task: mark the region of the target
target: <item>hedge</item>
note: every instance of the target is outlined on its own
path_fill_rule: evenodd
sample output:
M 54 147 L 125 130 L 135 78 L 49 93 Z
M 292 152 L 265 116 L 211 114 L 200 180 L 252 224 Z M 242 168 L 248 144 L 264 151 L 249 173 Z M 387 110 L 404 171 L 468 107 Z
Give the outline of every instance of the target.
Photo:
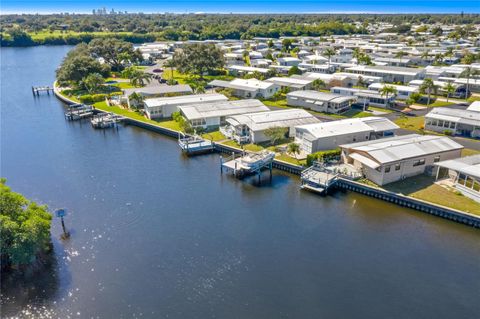
M 340 157 L 341 151 L 340 149 L 333 149 L 335 150 L 331 150 L 321 151 L 307 155 L 307 166 L 311 166 L 312 165 L 314 161 L 327 161 L 337 159 Z

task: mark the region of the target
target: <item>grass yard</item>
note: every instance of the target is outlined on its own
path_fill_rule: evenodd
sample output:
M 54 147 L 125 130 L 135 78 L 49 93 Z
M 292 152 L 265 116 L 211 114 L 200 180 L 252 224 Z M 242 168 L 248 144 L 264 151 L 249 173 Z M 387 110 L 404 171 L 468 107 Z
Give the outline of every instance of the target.
M 118 106 L 109 106 L 104 102 L 99 102 L 94 104 L 95 108 L 103 111 L 110 112 L 123 116 L 136 120 L 147 123 L 174 130 L 181 131 L 179 124 L 175 121 L 171 120 L 163 121 L 157 121 L 151 120 L 147 118 L 138 112 L 127 109 L 122 108 Z
M 267 106 L 272 107 L 285 108 L 289 108 L 288 104 L 287 106 L 287 101 L 286 99 L 283 99 L 275 101 L 271 100 L 261 100 L 263 101 L 261 102 Z
M 437 100 L 435 102 L 428 105 L 428 107 L 442 107 L 454 105 L 456 103 L 454 103 L 450 101 L 449 102 Z
M 226 137 L 219 131 L 215 131 L 211 132 L 205 133 L 201 135 L 204 139 L 208 139 L 215 142 L 221 141 L 226 139 Z
M 363 110 L 358 109 L 354 109 L 352 108 L 346 112 L 342 113 L 342 116 L 349 118 L 360 118 L 373 116 L 373 114 L 368 112 L 364 112 Z
M 305 166 L 306 166 L 306 159 L 299 160 L 286 154 L 276 154 L 275 159 L 276 159 L 296 165 Z
M 480 150 L 479 150 L 464 148 L 462 151 L 461 156 L 464 157 L 474 155 L 480 154 Z
M 480 96 L 470 96 L 467 100 L 467 102 L 472 103 L 475 101 L 480 101 Z
M 189 74 L 183 74 L 177 71 L 178 70 L 173 70 L 173 79 L 177 81 L 180 84 L 190 84 L 195 82 L 199 80 L 199 77 L 195 75 Z M 203 77 L 205 82 L 209 82 L 216 79 L 221 80 L 229 81 L 234 79 L 234 77 L 229 75 L 206 75 Z M 165 68 L 165 70 L 162 75 L 163 79 L 168 80 L 172 79 L 172 72 L 169 68 Z
M 444 187 L 434 184 L 434 177 L 424 175 L 421 175 L 413 177 L 384 186 L 383 188 L 390 191 L 400 193 L 412 197 L 455 209 L 462 211 L 471 213 L 476 215 L 480 215 L 480 204 L 467 197 L 464 196 L 458 192 L 444 188 Z
M 256 152 L 264 150 L 264 149 L 262 146 L 254 144 L 244 144 L 243 146 L 243 150 L 244 149 L 248 151 Z M 227 140 L 229 141 L 222 142 L 222 144 L 238 148 L 242 148 L 242 146 L 237 143 L 236 141 L 232 140 Z
M 401 128 L 414 131 L 419 132 L 424 129 L 424 118 L 423 116 L 413 117 L 407 116 L 403 116 L 393 121 Z

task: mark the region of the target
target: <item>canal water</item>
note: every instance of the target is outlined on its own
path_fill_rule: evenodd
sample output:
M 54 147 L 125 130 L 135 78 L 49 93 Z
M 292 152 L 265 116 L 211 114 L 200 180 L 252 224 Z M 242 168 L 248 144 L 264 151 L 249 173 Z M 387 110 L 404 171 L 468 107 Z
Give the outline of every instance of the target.
M 53 318 L 437 318 L 476 318 L 480 310 L 480 232 L 472 228 L 353 193 L 338 193 L 326 198 L 300 191 L 297 177 L 276 170 L 270 185 L 267 174 L 261 187 L 252 179 L 241 181 L 220 174 L 219 155 L 185 158 L 180 153 L 175 140 L 137 128 L 120 126 L 118 130 L 94 130 L 88 122 L 68 122 L 63 119 L 63 104 L 51 96 L 32 97 L 31 85 L 47 85 L 53 82 L 55 69 L 70 47 L 44 47 L 30 48 L 1 48 L 1 173 L 13 190 L 54 209 L 67 207 L 66 225 L 71 233 L 70 240 L 60 241 L 61 226 L 57 218 L 53 218 L 52 231 L 55 255 L 42 272 L 23 279 L 3 274 L 1 287 L 2 317 Z

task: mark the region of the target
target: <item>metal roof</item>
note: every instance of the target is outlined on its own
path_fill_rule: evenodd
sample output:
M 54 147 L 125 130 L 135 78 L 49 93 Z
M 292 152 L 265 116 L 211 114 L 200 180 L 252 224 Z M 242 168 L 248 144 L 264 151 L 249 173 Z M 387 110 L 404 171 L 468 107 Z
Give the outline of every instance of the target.
M 207 84 L 213 86 L 224 87 L 229 88 L 248 91 L 254 92 L 260 89 L 267 89 L 276 84 L 273 83 L 262 81 L 255 79 L 235 79 L 231 81 L 214 80 Z
M 256 113 L 251 113 L 232 116 L 226 119 L 227 122 L 234 126 L 241 125 L 246 125 L 253 131 L 258 131 L 267 129 L 273 127 L 292 127 L 305 124 L 318 123 L 318 119 L 303 109 L 287 109 L 285 110 L 281 110 Z
M 311 99 L 315 101 L 325 102 L 340 103 L 352 100 L 356 99 L 355 98 L 350 96 L 344 96 L 339 94 L 327 93 L 310 90 L 305 90 L 303 91 L 297 91 L 291 92 L 287 94 L 287 97 L 291 97 L 304 98 Z
M 147 108 L 157 107 L 165 105 L 183 105 L 193 103 L 200 103 L 218 101 L 227 101 L 228 99 L 227 97 L 221 94 L 215 94 L 203 94 L 189 95 L 170 97 L 153 98 L 149 99 L 145 99 L 144 103 Z
M 466 124 L 480 127 L 480 112 L 472 110 L 466 110 L 456 109 L 445 107 L 435 108 L 431 111 L 425 116 L 427 118 L 444 120 Z
M 247 100 L 224 101 L 209 103 L 205 103 L 190 105 L 181 105 L 179 108 L 188 120 L 200 119 L 218 117 L 223 117 L 246 113 L 269 111 L 268 107 L 258 100 L 254 99 L 245 99 Z
M 340 145 L 341 148 L 348 149 L 352 152 L 361 152 L 367 154 L 381 164 L 399 161 L 410 158 L 413 158 L 453 150 L 462 149 L 463 146 L 445 136 L 420 135 L 416 134 L 409 134 L 411 135 L 396 136 L 394 137 L 348 144 Z
M 380 117 L 368 117 L 364 118 L 358 118 L 346 119 L 307 125 L 297 126 L 295 129 L 306 132 L 315 138 L 320 138 L 358 133 L 363 132 L 377 132 L 394 130 L 399 128 L 398 126 L 386 118 Z
M 474 155 L 466 157 L 455 159 L 440 162 L 433 164 L 435 165 L 453 170 L 468 175 L 472 177 L 480 178 L 480 154 L 476 154 L 478 155 Z

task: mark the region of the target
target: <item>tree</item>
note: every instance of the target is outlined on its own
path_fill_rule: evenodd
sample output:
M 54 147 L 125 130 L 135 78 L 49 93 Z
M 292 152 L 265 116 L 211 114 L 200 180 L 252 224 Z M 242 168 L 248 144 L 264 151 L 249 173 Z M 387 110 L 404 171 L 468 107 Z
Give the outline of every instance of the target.
M 173 62 L 177 69 L 182 73 L 198 75 L 202 79 L 205 74 L 224 67 L 224 57 L 223 52 L 212 43 L 194 43 L 190 44 L 186 44 L 183 48 L 183 50 L 175 52 L 173 58 Z
M 470 78 L 479 74 L 479 71 L 475 69 L 470 66 L 469 66 L 464 69 L 464 70 L 460 75 L 460 77 L 464 77 L 467 79 L 466 88 L 466 98 L 468 98 L 469 94 L 469 90 Z
M 421 86 L 420 85 L 420 90 L 423 94 L 427 93 L 428 97 L 427 100 L 427 105 L 431 104 L 430 103 L 431 97 L 431 93 L 433 92 L 436 94 L 438 88 L 434 83 L 434 81 L 430 78 L 425 78 L 423 82 Z
M 447 103 L 449 99 L 449 98 L 451 94 L 455 93 L 456 89 L 454 85 L 450 82 L 448 82 L 443 88 L 447 94 Z
M 265 136 L 270 140 L 272 145 L 275 145 L 278 140 L 283 139 L 286 135 L 288 131 L 288 128 L 282 127 L 270 127 L 264 131 Z
M 361 87 L 366 87 L 367 85 L 367 83 L 362 76 L 359 76 L 357 80 L 357 85 Z
M 322 89 L 325 89 L 326 85 L 326 84 L 323 80 L 319 79 L 317 79 L 312 82 L 312 87 L 313 89 L 318 91 Z
M 302 73 L 302 71 L 297 67 L 299 66 L 293 66 L 289 69 L 288 74 L 289 76 L 296 75 L 301 75 Z
M 292 46 L 293 42 L 292 39 L 283 39 L 282 42 L 282 50 L 286 52 L 290 52 L 291 48 L 292 50 Z
M 323 52 L 323 56 L 324 54 L 328 59 L 328 67 L 330 67 L 331 59 L 331 57 L 335 55 L 336 53 L 335 49 L 330 47 L 326 48 Z
M 400 63 L 402 62 L 402 58 L 407 55 L 407 53 L 403 51 L 398 51 L 395 55 L 395 57 L 400 59 Z
M 15 27 L 7 31 L 8 35 L 9 34 L 12 39 L 13 44 L 16 46 L 30 46 L 35 44 L 30 35 L 19 27 Z
M 41 253 L 49 250 L 51 242 L 50 237 L 50 232 L 51 216 L 47 210 L 47 206 L 41 206 L 27 199 L 19 193 L 12 192 L 5 184 L 5 179 L 0 179 L 0 230 L 2 237 L 0 244 L 0 251 L 2 268 L 15 267 L 29 264 L 35 261 Z
M 85 77 L 82 81 L 82 82 L 87 91 L 91 94 L 97 91 L 98 91 L 99 87 L 104 84 L 105 81 L 101 74 L 97 73 L 92 73 Z
M 297 154 L 300 154 L 300 145 L 297 143 L 289 143 L 287 147 L 287 152 L 291 154 L 294 154 L 295 159 L 297 159 Z
M 97 58 L 102 58 L 105 62 L 111 66 L 112 70 L 117 71 L 122 71 L 126 64 L 142 60 L 142 56 L 140 52 L 134 49 L 132 44 L 125 41 L 112 38 L 97 38 L 92 40 L 89 44 L 89 49 L 92 55 Z
M 135 92 L 128 97 L 131 102 L 134 102 L 129 105 L 133 106 L 132 105 L 133 103 L 134 108 L 137 109 L 141 106 L 145 99 L 144 96 Z
M 388 101 L 389 96 L 394 96 L 397 94 L 397 90 L 394 86 L 388 85 L 384 85 L 380 91 L 381 95 L 381 96 L 385 96 L 386 100 Z M 385 105 L 387 106 L 387 101 Z
M 175 67 L 175 63 L 174 63 L 173 59 L 168 59 L 170 60 L 166 60 L 164 64 L 164 67 L 166 67 L 170 68 L 170 79 L 174 80 L 174 75 L 173 68 Z
M 93 73 L 98 73 L 105 77 L 109 75 L 110 69 L 108 65 L 99 62 L 89 54 L 88 47 L 84 44 L 80 44 L 68 53 L 56 71 L 57 80 L 61 83 L 71 83 L 78 85 L 84 78 Z

